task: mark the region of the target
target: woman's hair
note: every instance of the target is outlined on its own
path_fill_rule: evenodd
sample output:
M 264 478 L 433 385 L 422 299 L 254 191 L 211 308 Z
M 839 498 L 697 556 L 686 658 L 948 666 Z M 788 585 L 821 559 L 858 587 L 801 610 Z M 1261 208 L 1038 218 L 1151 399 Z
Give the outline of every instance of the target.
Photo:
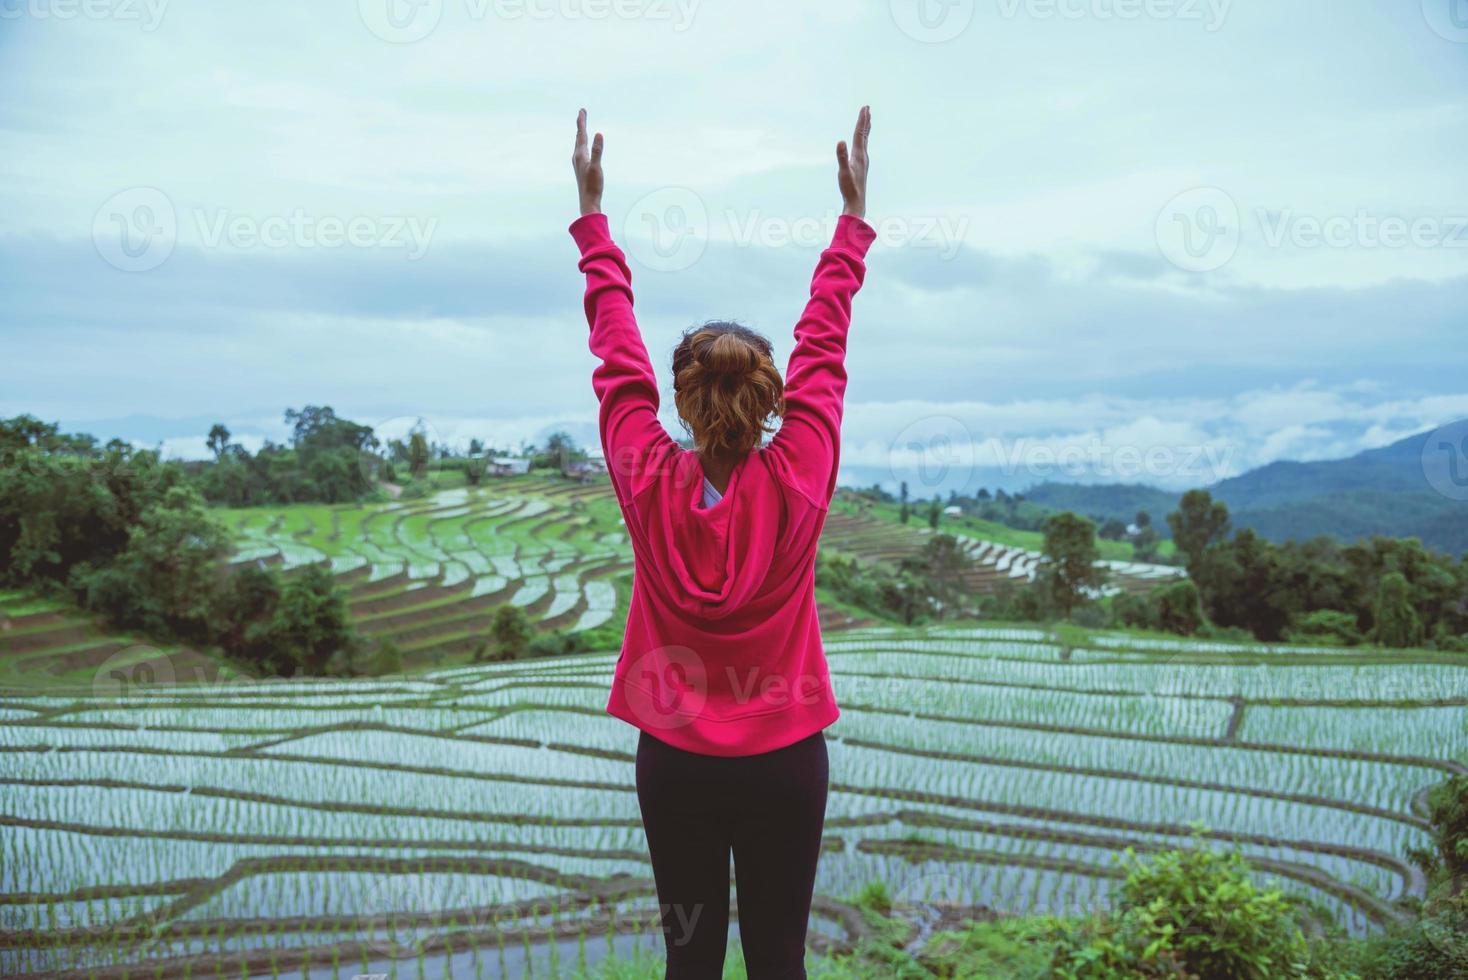
M 764 434 L 775 430 L 769 418 L 783 416 L 785 409 L 783 382 L 773 362 L 771 343 L 758 333 L 733 322 L 713 321 L 687 329 L 673 354 L 672 365 L 676 406 L 681 422 L 693 437 L 695 448 L 701 455 L 716 457 L 741 455 L 760 446 Z

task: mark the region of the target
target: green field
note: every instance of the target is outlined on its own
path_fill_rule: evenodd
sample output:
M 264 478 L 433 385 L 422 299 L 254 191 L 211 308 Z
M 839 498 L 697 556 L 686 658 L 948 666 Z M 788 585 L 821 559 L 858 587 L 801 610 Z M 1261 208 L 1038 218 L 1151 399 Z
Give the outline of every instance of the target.
M 651 881 L 632 783 L 635 730 L 603 713 L 613 653 L 461 668 L 385 680 L 248 682 L 4 697 L 2 972 L 78 969 L 91 976 L 217 974 L 292 972 L 306 966 L 408 975 L 418 958 L 459 975 L 520 975 L 529 956 L 535 977 L 571 974 L 577 962 L 656 947 Z M 849 950 L 864 928 L 850 900 L 869 880 L 885 881 L 915 921 L 935 902 L 1016 912 L 1086 913 L 1107 903 L 1121 850 L 1179 846 L 1197 821 L 1216 844 L 1239 847 L 1262 876 L 1311 901 L 1318 917 L 1362 935 L 1401 915 L 1394 902 L 1425 887 L 1405 852 L 1427 844 L 1422 790 L 1468 762 L 1467 667 L 1372 653 L 1258 647 L 1234 664 L 1227 649 L 1168 647 L 1113 633 L 1063 648 L 1037 629 L 846 630 L 827 641 L 842 717 L 830 731 L 832 788 L 812 936 L 813 952 Z
M 362 632 L 400 643 L 408 673 L 364 680 L 256 680 L 234 675 L 216 655 L 111 635 L 55 604 L 7 592 L 0 650 L 0 974 L 67 972 L 89 977 L 156 976 L 573 976 L 658 950 L 656 901 L 632 783 L 636 730 L 604 713 L 631 568 L 626 536 L 608 489 L 557 479 L 517 478 L 396 503 L 219 511 L 239 541 L 235 559 L 295 567 L 329 560 Z M 823 964 L 855 948 L 873 928 L 853 902 L 869 882 L 886 882 L 915 953 L 936 918 L 1037 913 L 1083 915 L 1106 907 L 1119 881 L 1118 855 L 1185 846 L 1199 824 L 1212 846 L 1241 849 L 1259 875 L 1307 901 L 1319 924 L 1365 936 L 1396 920 L 1427 885 L 1407 853 L 1429 845 L 1424 792 L 1448 774 L 1468 771 L 1468 667 L 1461 657 L 1420 652 L 1233 644 L 1085 630 L 952 624 L 920 630 L 870 625 L 826 633 L 841 718 L 829 731 L 832 787 L 810 945 Z M 520 604 L 540 626 L 605 638 L 597 654 L 500 664 L 471 663 L 492 608 Z M 924 530 L 841 512 L 829 523 L 826 546 L 884 561 L 921 546 Z M 978 574 L 990 585 L 1024 572 L 1013 543 L 995 543 Z M 1122 587 L 1148 585 L 1148 569 L 1136 568 Z

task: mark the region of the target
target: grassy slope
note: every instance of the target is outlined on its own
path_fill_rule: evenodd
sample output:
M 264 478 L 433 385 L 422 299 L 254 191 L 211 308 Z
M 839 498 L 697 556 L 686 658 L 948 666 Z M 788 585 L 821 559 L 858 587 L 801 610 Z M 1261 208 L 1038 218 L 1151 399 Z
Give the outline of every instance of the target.
M 941 516 L 938 531 L 1039 552 L 1043 547 L 1044 537 L 1041 532 L 1017 529 L 965 515 L 960 517 Z M 900 503 L 871 503 L 869 507 L 859 510 L 852 502 L 839 500 L 833 503 L 833 509 L 855 514 L 859 513 L 895 524 L 900 524 Z M 1097 540 L 1101 558 L 1125 561 L 1135 560 L 1134 549 L 1130 543 L 1104 540 Z M 920 527 L 927 525 L 925 516 L 915 513 L 909 520 L 909 526 Z M 1162 541 L 1159 552 L 1164 558 L 1175 551 L 1172 541 Z

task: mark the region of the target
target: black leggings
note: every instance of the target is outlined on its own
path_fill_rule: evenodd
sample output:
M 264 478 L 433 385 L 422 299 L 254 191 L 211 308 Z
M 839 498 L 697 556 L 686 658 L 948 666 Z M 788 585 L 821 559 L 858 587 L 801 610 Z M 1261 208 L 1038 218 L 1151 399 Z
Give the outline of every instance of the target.
M 828 757 L 822 731 L 784 748 L 752 756 L 717 757 L 680 750 L 642 732 L 636 758 L 636 786 L 657 889 L 667 956 L 667 980 L 719 980 L 728 938 L 730 853 L 734 860 L 741 942 L 749 979 L 804 978 L 805 937 L 821 843 L 828 785 Z

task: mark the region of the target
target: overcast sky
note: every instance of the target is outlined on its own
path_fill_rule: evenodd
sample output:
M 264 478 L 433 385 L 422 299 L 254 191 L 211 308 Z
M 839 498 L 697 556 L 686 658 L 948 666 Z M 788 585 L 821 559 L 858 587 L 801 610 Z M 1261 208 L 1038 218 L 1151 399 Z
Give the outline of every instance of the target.
M 879 229 L 851 332 L 843 459 L 847 480 L 865 481 L 909 464 L 1006 470 L 1020 486 L 1089 457 L 1088 475 L 1177 486 L 1204 483 L 1274 459 L 1341 457 L 1468 414 L 1468 0 L 869 0 L 347 0 L 222 4 L 197 0 L 0 0 L 0 409 L 197 455 L 210 421 L 222 420 L 248 443 L 283 435 L 282 410 L 312 402 L 390 430 L 420 415 L 444 442 L 479 436 L 507 446 L 563 428 L 594 442 L 595 407 L 570 222 L 577 206 L 569 158 L 578 106 L 606 136 L 607 214 L 631 261 L 643 329 L 671 411 L 668 356 L 680 330 L 708 318 L 736 318 L 772 336 L 782 367 L 813 264 L 839 209 L 833 154 L 864 102 L 874 107 L 868 219 Z

